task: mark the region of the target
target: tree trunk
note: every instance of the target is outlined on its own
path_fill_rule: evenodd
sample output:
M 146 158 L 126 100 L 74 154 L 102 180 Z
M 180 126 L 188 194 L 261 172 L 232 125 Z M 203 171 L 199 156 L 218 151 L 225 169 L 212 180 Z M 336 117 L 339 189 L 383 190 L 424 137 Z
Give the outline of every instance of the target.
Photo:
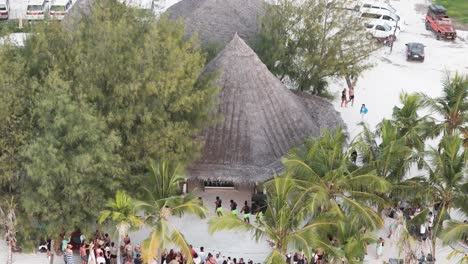
M 117 264 L 122 264 L 120 263 L 121 259 L 120 257 L 121 253 L 120 242 L 123 238 L 122 233 L 122 231 L 119 227 L 118 230 L 119 228 L 118 235 L 118 240 L 116 244 L 117 246 Z
M 8 245 L 8 253 L 7 264 L 13 264 L 13 259 L 12 244 L 13 244 L 11 238 L 9 238 Z
M 345 77 L 345 79 L 349 90 L 352 86 L 353 88 L 353 83 L 349 75 L 346 74 Z

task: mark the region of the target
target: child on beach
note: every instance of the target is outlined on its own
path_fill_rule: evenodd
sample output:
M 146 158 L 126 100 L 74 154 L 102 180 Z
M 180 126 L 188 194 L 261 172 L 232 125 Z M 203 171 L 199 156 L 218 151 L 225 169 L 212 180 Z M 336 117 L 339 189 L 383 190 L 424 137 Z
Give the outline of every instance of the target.
M 364 116 L 367 114 L 368 110 L 365 105 L 366 104 L 362 104 L 360 111 L 361 117 L 361 119 L 364 119 Z

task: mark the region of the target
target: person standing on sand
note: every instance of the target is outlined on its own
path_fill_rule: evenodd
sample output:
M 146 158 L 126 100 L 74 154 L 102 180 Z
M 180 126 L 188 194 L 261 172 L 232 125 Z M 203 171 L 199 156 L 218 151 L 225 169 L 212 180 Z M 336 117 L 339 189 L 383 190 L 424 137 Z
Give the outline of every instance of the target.
M 349 89 L 349 98 L 348 103 L 351 102 L 351 106 L 353 106 L 354 102 L 354 88 L 352 85 Z
M 80 256 L 82 264 L 87 264 L 88 258 L 86 251 L 87 249 L 85 242 L 86 241 L 82 241 L 82 243 L 80 249 Z
M 218 216 L 222 216 L 223 214 L 222 205 L 222 201 L 217 195 L 215 202 L 215 211 L 217 215 Z
M 74 259 L 73 255 L 72 246 L 71 244 L 67 244 L 67 246 L 64 253 L 64 259 L 66 264 L 74 264 Z
M 377 243 L 376 252 L 376 259 L 378 259 L 382 256 L 383 252 L 384 241 L 382 237 L 380 237 Z
M 230 200 L 230 204 L 231 212 L 233 215 L 237 215 L 237 204 L 234 200 Z
M 366 104 L 362 104 L 360 111 L 361 117 L 361 119 L 364 119 L 364 117 L 368 112 L 368 110 L 365 105 Z
M 347 107 L 347 103 L 348 103 L 346 95 L 346 88 L 344 88 L 342 92 L 341 101 L 341 106 L 342 108 L 344 104 L 345 107 Z
M 250 210 L 251 210 L 249 206 L 248 207 L 248 203 L 246 200 L 242 209 L 241 208 L 241 213 L 243 213 L 243 218 L 244 222 L 250 223 Z

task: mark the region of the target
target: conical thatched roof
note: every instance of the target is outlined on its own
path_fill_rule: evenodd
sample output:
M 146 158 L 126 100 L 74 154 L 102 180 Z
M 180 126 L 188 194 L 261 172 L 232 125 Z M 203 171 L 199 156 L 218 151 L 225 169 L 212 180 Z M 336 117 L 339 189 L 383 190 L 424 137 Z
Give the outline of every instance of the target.
M 261 182 L 270 178 L 282 170 L 281 158 L 291 148 L 301 143 L 305 138 L 319 136 L 323 128 L 330 129 L 342 124 L 341 118 L 331 104 L 322 98 L 310 95 L 303 95 L 299 96 L 289 90 L 271 73 L 254 52 L 241 38 L 236 35 L 221 53 L 206 66 L 205 72 L 219 71 L 221 75 L 217 81 L 221 89 L 218 95 L 220 103 L 217 107 L 217 113 L 223 116 L 222 121 L 206 129 L 203 134 L 205 142 L 200 159 L 188 170 L 190 177 L 206 180 L 210 179 L 227 180 L 237 182 Z
M 91 14 L 91 7 L 93 3 L 94 5 L 95 0 L 77 0 L 76 2 L 65 16 L 62 22 L 67 29 L 72 30 L 76 28 L 76 26 L 82 18 L 83 16 Z
M 205 45 L 213 43 L 219 45 L 224 46 L 231 40 L 233 35 L 237 32 L 241 37 L 249 42 L 253 39 L 258 32 L 258 20 L 265 12 L 264 6 L 265 2 L 262 0 L 183 0 L 170 7 L 167 11 L 170 19 L 174 20 L 180 18 L 184 19 L 187 35 L 191 36 L 195 32 L 199 33 L 200 42 Z

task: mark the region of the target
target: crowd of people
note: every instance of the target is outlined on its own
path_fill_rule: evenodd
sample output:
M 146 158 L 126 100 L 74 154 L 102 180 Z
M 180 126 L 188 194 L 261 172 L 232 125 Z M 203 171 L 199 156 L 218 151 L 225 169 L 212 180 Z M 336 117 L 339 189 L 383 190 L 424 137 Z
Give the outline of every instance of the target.
M 243 206 L 240 211 L 240 213 L 242 217 L 245 222 L 250 223 L 250 218 L 252 213 L 254 214 L 256 219 L 261 219 L 259 218 L 263 217 L 263 212 L 264 212 L 266 208 L 253 203 L 252 206 L 253 207 L 249 206 L 248 201 L 245 201 Z M 215 202 L 215 212 L 217 216 L 221 216 L 224 214 L 224 210 L 222 204 L 222 199 L 218 196 L 217 195 Z M 230 213 L 234 215 L 238 215 L 239 214 L 238 207 L 237 203 L 233 200 L 230 200 Z
M 245 260 L 241 257 L 239 258 L 228 256 L 227 257 L 221 254 L 220 252 L 216 253 L 205 252 L 204 247 L 200 247 L 197 252 L 191 244 L 190 246 L 190 251 L 194 264 L 253 264 L 253 260 Z M 177 252 L 172 249 L 169 251 L 164 251 L 162 255 L 160 263 L 165 264 L 183 264 L 187 263 L 187 259 L 181 252 Z
M 63 233 L 59 235 L 61 242 L 60 244 L 56 243 L 56 240 L 49 238 L 39 247 L 39 250 L 47 252 L 49 260 L 55 256 L 63 255 L 63 257 L 65 264 L 116 264 L 117 262 L 118 251 L 120 249 L 121 263 L 128 264 L 141 264 L 141 248 L 139 244 L 133 247 L 130 238 L 125 236 L 120 247 L 116 243 L 112 242 L 109 235 L 97 230 L 92 238 L 88 240 L 77 227 L 73 233 L 68 237 Z M 79 254 L 80 258 L 80 262 L 76 263 L 74 258 L 75 254 Z

